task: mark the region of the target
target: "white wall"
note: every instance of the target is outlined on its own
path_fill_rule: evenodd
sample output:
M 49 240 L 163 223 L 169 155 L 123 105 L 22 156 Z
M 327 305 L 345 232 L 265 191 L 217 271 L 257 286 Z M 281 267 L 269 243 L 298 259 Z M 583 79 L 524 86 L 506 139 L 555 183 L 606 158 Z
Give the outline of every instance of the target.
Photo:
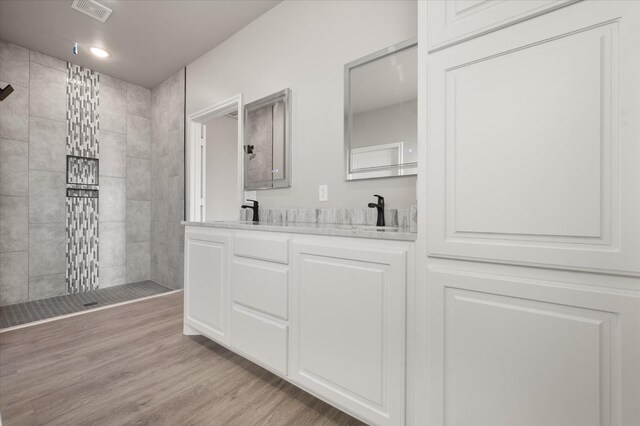
M 237 220 L 239 208 L 237 204 L 238 172 L 237 167 L 238 133 L 238 120 L 227 116 L 220 116 L 205 123 L 206 129 L 206 192 L 205 221 L 226 220 Z
M 264 208 L 364 207 L 377 193 L 385 196 L 390 207 L 405 207 L 415 204 L 415 177 L 388 178 L 351 182 L 345 182 L 343 142 L 344 64 L 381 49 L 417 36 L 416 1 L 285 1 L 269 11 L 223 43 L 187 66 L 187 115 L 239 93 L 243 93 L 243 101 L 247 103 L 288 87 L 292 89 L 292 170 L 293 184 L 291 188 L 259 191 L 258 198 Z M 329 202 L 318 203 L 318 184 L 329 184 Z

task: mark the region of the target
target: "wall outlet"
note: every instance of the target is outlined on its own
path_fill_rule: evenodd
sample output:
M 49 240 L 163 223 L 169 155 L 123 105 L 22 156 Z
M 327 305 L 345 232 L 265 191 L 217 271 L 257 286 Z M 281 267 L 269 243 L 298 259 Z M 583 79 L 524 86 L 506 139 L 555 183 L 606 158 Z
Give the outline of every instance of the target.
M 324 184 L 326 185 L 319 185 L 319 201 L 328 201 L 328 185 Z

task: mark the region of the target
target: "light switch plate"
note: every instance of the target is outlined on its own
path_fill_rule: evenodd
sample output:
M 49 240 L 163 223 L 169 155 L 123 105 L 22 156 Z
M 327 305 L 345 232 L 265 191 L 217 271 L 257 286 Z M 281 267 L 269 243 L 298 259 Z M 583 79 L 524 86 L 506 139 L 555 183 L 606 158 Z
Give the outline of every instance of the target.
M 328 201 L 328 185 L 324 184 L 326 185 L 319 185 L 319 201 Z

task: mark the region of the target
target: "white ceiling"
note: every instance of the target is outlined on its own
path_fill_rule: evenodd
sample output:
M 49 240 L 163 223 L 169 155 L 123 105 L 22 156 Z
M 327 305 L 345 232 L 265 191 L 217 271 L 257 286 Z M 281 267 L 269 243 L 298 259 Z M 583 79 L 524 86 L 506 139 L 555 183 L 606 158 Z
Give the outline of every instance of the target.
M 154 87 L 170 75 L 210 50 L 277 4 L 281 0 L 198 0 L 97 0 L 102 4 L 112 9 L 112 14 L 104 24 L 71 8 L 72 0 L 0 0 L 0 39 L 52 56 L 81 65 L 126 81 L 150 88 Z M 103 47 L 111 53 L 112 57 L 107 59 L 95 58 L 88 50 L 89 45 Z M 80 54 L 75 56 L 71 53 L 74 41 L 80 44 Z
M 418 74 L 417 53 L 417 48 L 413 47 L 365 64 L 351 70 L 350 76 L 352 111 L 355 114 L 372 110 L 416 99 L 417 95 L 417 78 Z

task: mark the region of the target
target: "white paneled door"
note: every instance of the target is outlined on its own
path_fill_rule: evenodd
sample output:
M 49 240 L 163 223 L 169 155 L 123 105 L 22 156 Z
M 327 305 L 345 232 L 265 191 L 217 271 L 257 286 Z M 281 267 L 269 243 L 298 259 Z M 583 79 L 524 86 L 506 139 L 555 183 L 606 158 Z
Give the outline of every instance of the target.
M 230 276 L 229 272 L 230 238 L 223 234 L 203 231 L 198 233 L 190 232 L 185 233 L 185 292 L 185 324 L 194 328 L 210 338 L 228 346 L 229 340 L 228 326 L 229 320 L 229 286 Z
M 595 1 L 578 3 L 429 55 L 428 90 L 429 142 L 428 173 L 429 255 L 625 274 L 640 275 L 640 119 L 640 86 L 637 79 L 640 74 L 640 3 L 629 1 Z
M 292 288 L 291 379 L 320 396 L 332 401 L 338 406 L 376 425 L 404 425 L 405 360 L 405 315 L 406 251 L 351 247 L 347 248 L 332 244 L 293 242 L 293 275 L 295 284 Z
M 600 286 L 582 285 L 570 278 L 566 281 L 532 278 L 530 273 L 519 277 L 507 274 L 496 265 L 493 272 L 474 271 L 472 265 L 462 269 L 431 266 L 428 277 L 431 339 L 428 354 L 433 375 L 428 385 L 434 409 L 429 414 L 433 425 L 488 426 L 594 426 L 638 424 L 637 398 L 640 393 L 640 378 L 637 369 L 640 358 L 640 304 L 636 293 L 605 288 L 609 280 L 604 274 L 599 281 Z

